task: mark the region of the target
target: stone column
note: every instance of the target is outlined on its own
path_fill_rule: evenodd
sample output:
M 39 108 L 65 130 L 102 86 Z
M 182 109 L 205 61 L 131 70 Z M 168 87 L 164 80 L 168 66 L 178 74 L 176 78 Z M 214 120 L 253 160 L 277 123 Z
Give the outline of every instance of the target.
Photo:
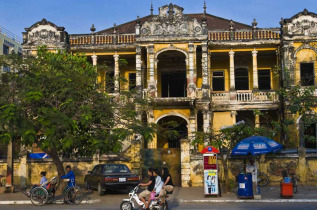
M 92 163 L 94 166 L 100 163 L 100 158 L 99 151 L 97 152 L 93 155 L 93 159 Z
M 181 146 L 180 144 L 181 150 L 181 186 L 184 187 L 189 187 L 189 181 L 191 180 L 190 173 L 190 140 L 188 139 L 182 139 L 180 140 Z
M 120 75 L 119 66 L 119 54 L 118 56 L 117 51 L 114 56 L 113 54 L 114 60 L 114 80 L 115 78 L 114 85 L 114 92 L 117 93 L 119 92 L 119 84 L 120 86 L 119 82 L 120 81 L 119 79 Z
M 142 69 L 141 52 L 141 47 L 142 46 L 138 45 L 136 47 L 136 90 L 140 93 L 138 94 L 142 94 L 142 82 L 141 84 L 142 78 Z
M 131 169 L 135 174 L 140 175 L 141 175 L 141 146 L 142 136 L 140 135 L 135 135 L 135 139 L 131 141 Z
M 208 67 L 208 62 L 209 64 L 208 58 L 209 60 L 208 51 L 208 46 L 206 42 L 205 42 L 203 43 L 202 44 L 202 84 L 203 98 L 209 98 L 210 96 L 210 71 Z
M 155 72 L 155 60 L 154 49 L 154 45 L 149 45 L 148 48 L 149 67 L 149 80 L 150 80 L 148 85 L 149 91 L 149 93 L 151 97 L 155 97 L 157 94 L 156 89 Z
M 232 124 L 238 123 L 236 121 L 236 119 L 237 111 L 231 111 Z
M 254 50 L 252 52 L 253 68 L 253 90 L 258 90 L 258 76 L 257 61 L 257 55 L 258 51 L 256 51 L 255 47 Z
M 209 133 L 210 129 L 210 121 L 211 117 L 210 112 L 209 110 L 203 110 L 203 130 L 205 133 Z M 207 146 L 208 144 L 208 140 L 207 138 L 204 142 L 204 146 Z
M 234 56 L 235 52 L 231 49 L 230 53 L 229 51 L 230 63 L 230 91 L 235 91 L 235 74 L 234 69 L 235 71 L 234 66 Z
M 188 46 L 189 50 L 188 61 L 188 74 L 187 78 L 188 80 L 187 93 L 187 97 L 194 98 L 196 94 L 196 84 L 195 69 L 194 60 L 195 54 L 194 52 L 195 48 L 193 43 L 189 43 Z
M 93 66 L 96 66 L 97 64 L 97 58 L 98 58 L 96 54 L 95 53 L 94 51 L 93 54 L 91 57 L 92 58 Z
M 255 114 L 255 127 L 258 128 L 260 127 L 260 115 L 259 114 Z

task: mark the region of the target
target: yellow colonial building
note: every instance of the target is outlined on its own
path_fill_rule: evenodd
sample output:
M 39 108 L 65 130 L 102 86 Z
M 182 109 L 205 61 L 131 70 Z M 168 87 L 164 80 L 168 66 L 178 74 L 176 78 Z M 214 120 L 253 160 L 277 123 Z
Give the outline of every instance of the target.
M 84 53 L 92 63 L 98 67 L 99 81 L 104 84 L 105 90 L 116 96 L 122 90 L 135 89 L 140 97 L 152 99 L 152 107 L 142 114 L 142 118 L 149 123 L 163 124 L 170 121 L 178 121 L 179 140 L 164 138 L 157 134 L 154 141 L 136 146 L 127 141 L 126 149 L 131 152 L 130 166 L 136 171 L 149 166 L 159 167 L 163 165 L 169 166 L 176 184 L 186 186 L 202 184 L 202 157 L 192 152 L 195 148 L 190 144 L 196 131 L 218 130 L 224 126 L 232 125 L 242 120 L 254 126 L 268 125 L 271 121 L 279 119 L 279 99 L 276 92 L 280 87 L 281 80 L 273 74 L 276 68 L 289 68 L 294 82 L 306 86 L 316 85 L 317 55 L 317 15 L 306 10 L 280 22 L 281 27 L 273 28 L 258 28 L 256 19 L 249 25 L 208 14 L 205 5 L 203 12 L 198 14 L 185 14 L 183 8 L 172 3 L 158 8 L 158 14 L 154 14 L 152 7 L 149 15 L 97 32 L 93 25 L 90 34 L 68 34 L 64 27 L 60 27 L 44 19 L 27 28 L 23 35 L 23 53 L 30 54 L 36 52 L 36 47 L 45 44 L 50 50 L 65 49 L 73 53 Z M 281 160 L 267 159 L 262 169 L 274 177 L 273 166 L 278 168 L 281 163 L 289 164 L 289 161 L 295 161 L 297 168 L 304 167 L 305 171 L 301 180 L 309 181 L 309 177 L 317 178 L 316 159 L 311 159 L 298 155 L 294 160 L 281 156 Z M 316 149 L 316 145 L 312 145 L 299 140 L 299 136 L 293 136 L 297 147 L 308 147 Z M 125 77 L 129 85 L 120 82 L 119 77 Z M 120 65 L 120 59 L 127 60 L 127 65 Z M 234 168 L 230 173 L 236 176 Z M 232 162 L 233 169 L 236 163 Z

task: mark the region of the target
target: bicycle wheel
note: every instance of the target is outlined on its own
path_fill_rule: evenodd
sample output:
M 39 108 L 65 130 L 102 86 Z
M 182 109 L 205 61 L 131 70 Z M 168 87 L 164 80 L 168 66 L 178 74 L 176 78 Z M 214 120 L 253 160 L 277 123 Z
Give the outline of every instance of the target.
M 32 204 L 36 205 L 37 206 L 41 206 L 47 203 L 48 197 L 48 193 L 46 189 L 42 187 L 38 187 L 34 188 L 31 192 L 30 197 Z
M 66 191 L 65 200 L 68 204 L 77 205 L 81 203 L 83 198 L 82 193 L 80 187 L 76 186 L 75 187 L 71 187 Z
M 262 187 L 267 185 L 268 183 L 268 178 L 267 174 L 261 172 L 259 173 L 258 174 L 258 178 L 257 176 L 258 182 L 258 186 Z

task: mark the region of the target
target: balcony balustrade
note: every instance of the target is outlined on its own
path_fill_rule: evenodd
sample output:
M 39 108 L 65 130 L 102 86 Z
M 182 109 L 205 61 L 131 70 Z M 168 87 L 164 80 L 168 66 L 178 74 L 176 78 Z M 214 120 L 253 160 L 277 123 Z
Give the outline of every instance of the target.
M 280 38 L 280 29 L 278 28 L 273 28 L 269 29 L 265 29 L 245 30 L 225 31 L 209 31 L 208 35 L 208 39 L 212 41 L 222 41 L 243 40 L 269 40 L 273 39 L 276 40 Z
M 253 92 L 250 90 L 246 91 L 242 91 L 224 92 L 212 92 L 211 95 L 211 99 L 213 103 L 218 104 L 225 104 L 223 103 L 232 104 L 255 103 L 274 103 L 278 102 L 278 96 L 275 91 L 261 91 Z
M 117 44 L 131 44 L 135 43 L 135 34 L 104 34 L 100 35 L 94 34 L 72 34 L 74 35 L 70 35 L 70 43 L 72 46 L 81 45 L 105 45 L 110 44 L 108 45 Z

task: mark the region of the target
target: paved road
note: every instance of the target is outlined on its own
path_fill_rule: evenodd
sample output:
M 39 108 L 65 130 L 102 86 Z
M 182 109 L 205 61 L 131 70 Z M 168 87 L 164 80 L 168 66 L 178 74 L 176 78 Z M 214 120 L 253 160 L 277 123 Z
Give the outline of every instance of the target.
M 179 205 L 175 203 L 170 206 L 170 209 L 174 210 L 181 210 L 192 209 L 190 210 L 199 209 L 206 209 L 217 210 L 215 209 L 236 210 L 244 209 L 251 210 L 268 210 L 266 209 L 275 210 L 296 210 L 301 209 L 310 210 L 317 209 L 317 203 L 231 203 L 223 204 L 225 203 L 219 204 L 214 203 L 204 204 L 181 204 Z M 0 209 L 10 210 L 17 209 L 37 210 L 42 209 L 48 210 L 52 209 L 64 209 L 89 210 L 87 209 L 95 210 L 93 209 L 99 210 L 103 209 L 110 210 L 118 210 L 120 204 L 116 205 L 112 204 L 98 204 L 73 206 L 67 205 L 53 205 L 49 205 L 40 207 L 36 207 L 31 205 L 10 205 L 6 206 L 1 204 Z

